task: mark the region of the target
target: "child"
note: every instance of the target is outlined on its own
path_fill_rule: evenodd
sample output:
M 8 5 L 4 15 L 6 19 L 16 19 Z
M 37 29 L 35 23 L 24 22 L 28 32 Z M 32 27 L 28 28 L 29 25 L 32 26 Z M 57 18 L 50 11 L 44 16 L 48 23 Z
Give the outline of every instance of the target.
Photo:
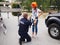
M 32 2 L 31 6 L 32 8 L 32 23 L 33 21 L 32 30 L 32 37 L 34 37 L 34 31 L 36 36 L 38 31 L 37 25 L 38 27 L 38 18 L 42 13 L 41 14 L 42 11 L 41 10 L 37 8 L 37 3 L 36 2 Z

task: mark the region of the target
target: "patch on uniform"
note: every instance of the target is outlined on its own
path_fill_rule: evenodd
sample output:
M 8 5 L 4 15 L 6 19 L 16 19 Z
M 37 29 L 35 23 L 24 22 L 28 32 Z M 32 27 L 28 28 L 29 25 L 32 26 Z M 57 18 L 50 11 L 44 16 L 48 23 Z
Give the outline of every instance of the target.
M 19 22 L 22 24 L 24 24 L 24 22 L 22 21 Z

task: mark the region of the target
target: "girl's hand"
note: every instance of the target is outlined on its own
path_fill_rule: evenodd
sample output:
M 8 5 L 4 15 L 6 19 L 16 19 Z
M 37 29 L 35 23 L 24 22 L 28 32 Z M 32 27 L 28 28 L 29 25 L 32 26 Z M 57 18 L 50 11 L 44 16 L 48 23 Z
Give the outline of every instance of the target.
M 39 12 L 38 18 L 43 14 L 42 10 L 41 12 Z
M 37 22 L 35 18 L 34 23 L 34 25 L 36 25 L 36 21 Z

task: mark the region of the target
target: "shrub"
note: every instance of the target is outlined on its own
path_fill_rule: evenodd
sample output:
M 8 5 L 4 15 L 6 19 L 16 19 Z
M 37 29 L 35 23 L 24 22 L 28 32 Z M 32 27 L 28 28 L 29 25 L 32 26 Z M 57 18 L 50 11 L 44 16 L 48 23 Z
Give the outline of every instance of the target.
M 12 8 L 22 8 L 18 5 L 20 4 L 14 4 L 16 3 L 12 4 Z M 17 14 L 22 12 L 12 12 L 13 17 L 14 16 L 15 16 L 19 15 Z

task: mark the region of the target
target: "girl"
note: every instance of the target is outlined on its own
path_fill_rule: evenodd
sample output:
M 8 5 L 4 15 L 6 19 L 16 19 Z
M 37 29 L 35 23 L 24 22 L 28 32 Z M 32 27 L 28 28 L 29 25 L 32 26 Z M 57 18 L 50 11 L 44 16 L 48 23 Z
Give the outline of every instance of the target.
M 36 36 L 37 35 L 38 29 L 37 25 L 38 27 L 38 18 L 42 13 L 41 14 L 42 11 L 41 10 L 37 8 L 37 3 L 36 2 L 32 2 L 31 6 L 32 8 L 32 18 L 31 16 L 33 24 L 32 25 L 32 38 L 34 35 L 34 31 Z

